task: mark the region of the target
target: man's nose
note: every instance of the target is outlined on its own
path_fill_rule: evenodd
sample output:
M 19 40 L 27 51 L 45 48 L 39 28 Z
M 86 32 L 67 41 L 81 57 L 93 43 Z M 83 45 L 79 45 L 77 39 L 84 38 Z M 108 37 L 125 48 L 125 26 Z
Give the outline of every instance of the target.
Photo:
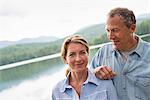
M 114 33 L 111 31 L 110 30 L 107 34 L 109 39 L 114 39 L 115 37 Z

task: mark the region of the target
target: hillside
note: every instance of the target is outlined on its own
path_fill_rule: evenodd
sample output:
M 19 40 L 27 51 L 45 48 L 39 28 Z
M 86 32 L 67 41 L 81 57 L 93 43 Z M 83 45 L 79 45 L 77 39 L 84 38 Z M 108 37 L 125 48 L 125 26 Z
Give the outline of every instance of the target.
M 63 39 L 59 39 L 51 42 L 41 43 L 35 43 L 19 44 L 13 45 L 3 48 L 0 49 L 0 65 L 3 65 L 12 63 L 20 61 L 34 58 L 48 55 L 60 52 L 60 50 L 62 43 L 64 39 L 63 37 Z M 94 45 L 106 42 L 108 41 L 105 30 L 104 25 L 105 24 L 95 24 L 97 25 L 92 25 L 87 27 L 80 30 L 73 34 L 79 34 L 86 38 L 88 41 L 90 45 Z M 150 19 L 146 19 L 141 20 L 140 18 L 140 22 L 138 22 L 137 28 L 138 28 L 136 33 L 139 34 L 146 34 L 150 33 Z M 148 37 L 144 39 L 148 41 L 150 40 L 150 37 Z
M 33 38 L 25 38 L 18 41 L 0 41 L 0 48 L 2 48 L 13 45 L 20 44 L 25 44 L 36 43 L 40 43 L 51 42 L 59 39 L 57 37 L 47 36 L 39 36 L 41 37 Z
M 74 34 L 79 34 L 86 38 L 87 40 L 91 40 L 93 38 L 100 37 L 100 35 L 106 34 L 105 30 L 105 26 L 103 22 L 102 24 L 97 24 L 89 26 L 85 28 L 81 29 Z

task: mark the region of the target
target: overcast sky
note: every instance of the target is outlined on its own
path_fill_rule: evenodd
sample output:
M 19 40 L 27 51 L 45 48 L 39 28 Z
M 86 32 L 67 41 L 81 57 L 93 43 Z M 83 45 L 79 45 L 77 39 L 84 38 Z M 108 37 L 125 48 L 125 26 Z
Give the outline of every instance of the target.
M 48 36 L 63 37 L 67 35 L 72 34 L 81 29 L 87 26 L 104 22 L 106 18 L 106 14 L 107 14 L 109 10 L 115 7 L 127 7 L 132 10 L 133 10 L 136 16 L 146 13 L 150 13 L 150 0 L 0 0 L 0 41 L 3 40 L 19 40 L 23 38 L 27 38 L 32 37 L 32 38 L 42 36 Z

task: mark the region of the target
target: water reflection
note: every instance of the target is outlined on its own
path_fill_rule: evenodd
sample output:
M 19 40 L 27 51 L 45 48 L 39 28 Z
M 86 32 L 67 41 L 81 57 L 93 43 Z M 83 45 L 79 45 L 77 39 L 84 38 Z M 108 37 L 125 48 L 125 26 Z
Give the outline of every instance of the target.
M 1 100 L 51 100 L 51 91 L 54 85 L 63 78 L 65 77 L 65 68 L 61 68 L 61 70 L 57 71 L 57 72 L 50 75 L 44 75 L 38 78 L 33 80 L 34 79 L 22 81 L 19 85 L 11 87 L 12 88 L 6 89 L 0 92 L 0 96 Z

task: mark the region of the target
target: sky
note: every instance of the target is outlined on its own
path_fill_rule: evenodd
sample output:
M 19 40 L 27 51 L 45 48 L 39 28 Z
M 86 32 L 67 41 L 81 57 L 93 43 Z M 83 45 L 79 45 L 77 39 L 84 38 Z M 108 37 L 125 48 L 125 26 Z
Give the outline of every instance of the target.
M 25 38 L 35 38 L 41 36 L 54 36 L 60 38 L 61 38 L 74 33 L 77 31 L 90 25 L 98 24 L 104 22 L 105 22 L 107 13 L 113 8 L 116 7 L 126 7 L 134 11 L 135 15 L 137 16 L 141 14 L 148 13 L 150 13 L 150 0 L 0 0 L 0 41 L 7 40 L 15 41 L 18 40 Z

